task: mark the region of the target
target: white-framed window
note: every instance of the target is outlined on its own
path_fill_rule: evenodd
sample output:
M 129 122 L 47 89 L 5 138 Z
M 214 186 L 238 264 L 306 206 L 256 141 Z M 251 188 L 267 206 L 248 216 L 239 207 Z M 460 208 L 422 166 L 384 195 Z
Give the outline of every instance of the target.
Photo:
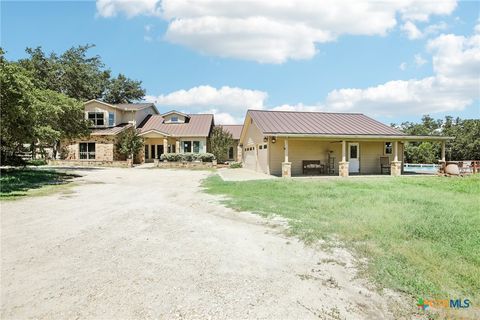
M 104 113 L 102 112 L 88 112 L 88 120 L 92 121 L 93 125 L 96 126 L 102 126 L 105 124 L 104 119 Z
M 108 124 L 111 128 L 112 127 L 115 125 L 115 112 L 109 112 L 108 115 Z
M 384 149 L 384 154 L 387 155 L 392 154 L 393 149 L 393 145 L 392 142 L 385 142 Z
M 79 143 L 79 159 L 84 160 L 94 160 L 95 158 L 95 143 L 87 142 L 85 143 Z
M 193 141 L 193 153 L 199 153 L 200 151 L 200 141 Z
M 183 152 L 186 153 L 191 153 L 192 151 L 192 141 L 183 141 Z
M 170 119 L 171 122 L 178 122 L 178 116 L 172 116 Z

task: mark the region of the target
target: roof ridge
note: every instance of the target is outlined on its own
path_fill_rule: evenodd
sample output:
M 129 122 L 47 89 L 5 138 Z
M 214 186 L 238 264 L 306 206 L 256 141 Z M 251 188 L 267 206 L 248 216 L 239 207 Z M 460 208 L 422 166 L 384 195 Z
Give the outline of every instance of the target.
M 346 114 L 365 115 L 364 113 L 356 112 L 339 112 L 319 111 L 305 111 L 285 110 L 265 110 L 251 109 L 247 109 L 247 112 L 251 111 L 260 112 L 276 112 L 295 113 L 304 113 L 331 114 Z

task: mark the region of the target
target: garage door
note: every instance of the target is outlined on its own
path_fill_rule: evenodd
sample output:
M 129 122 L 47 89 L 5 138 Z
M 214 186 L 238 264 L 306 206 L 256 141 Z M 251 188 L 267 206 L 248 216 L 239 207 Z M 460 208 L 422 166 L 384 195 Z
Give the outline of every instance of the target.
M 248 169 L 252 170 L 256 170 L 256 159 L 255 154 L 256 150 L 255 147 L 251 146 L 250 147 L 246 147 L 244 158 L 244 162 L 243 166 Z
M 265 145 L 259 145 L 258 148 L 258 170 L 264 173 L 267 173 L 268 155 L 267 144 L 263 144 Z

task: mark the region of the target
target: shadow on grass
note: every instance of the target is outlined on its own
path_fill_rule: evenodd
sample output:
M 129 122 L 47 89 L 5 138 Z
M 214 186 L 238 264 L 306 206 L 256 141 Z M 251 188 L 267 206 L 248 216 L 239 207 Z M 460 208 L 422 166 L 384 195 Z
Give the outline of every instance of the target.
M 9 168 L 9 169 L 0 169 L 0 199 L 12 198 L 24 196 L 26 195 L 28 191 L 41 188 L 47 186 L 68 184 L 73 178 L 80 177 L 79 175 L 51 170 L 23 169 Z

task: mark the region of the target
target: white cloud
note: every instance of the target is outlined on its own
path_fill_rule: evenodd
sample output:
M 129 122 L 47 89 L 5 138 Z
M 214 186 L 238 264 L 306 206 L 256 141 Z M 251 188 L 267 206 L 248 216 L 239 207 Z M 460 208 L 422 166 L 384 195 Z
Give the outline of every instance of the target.
M 421 54 L 415 54 L 414 59 L 415 64 L 419 67 L 427 63 L 427 60 L 422 57 Z
M 218 89 L 207 85 L 192 88 L 187 90 L 180 90 L 172 92 L 168 94 L 156 96 L 146 96 L 145 100 L 149 102 L 154 102 L 161 110 L 180 109 L 185 112 L 196 113 L 215 113 L 216 122 L 226 124 L 239 123 L 244 116 L 247 109 L 264 109 L 266 100 L 268 97 L 268 93 L 262 91 L 245 89 L 234 87 L 224 86 Z
M 129 18 L 140 15 L 160 16 L 161 13 L 160 2 L 159 0 L 96 0 L 96 4 L 97 14 L 102 17 L 113 17 L 119 14 L 125 14 Z
M 386 116 L 442 112 L 461 110 L 476 100 L 480 99 L 480 36 L 478 33 L 469 37 L 453 35 L 454 34 L 442 35 L 428 42 L 427 48 L 433 55 L 432 59 L 434 75 L 430 77 L 418 79 L 390 81 L 380 85 L 363 89 L 352 88 L 335 90 L 329 93 L 326 100 L 325 107 L 330 110 L 341 111 L 361 111 L 374 115 L 382 115 Z
M 416 25 L 410 21 L 407 21 L 400 29 L 406 33 L 408 38 L 412 40 L 421 38 L 423 36 L 422 32 L 418 29 Z
M 406 62 L 402 62 L 399 66 L 399 69 L 403 71 L 406 70 L 407 66 L 407 63 Z
M 415 21 L 427 21 L 430 16 L 450 14 L 456 6 L 456 0 L 439 0 L 434 2 L 419 0 L 384 1 L 350 0 L 289 0 L 261 1 L 241 0 L 235 1 L 213 0 L 97 0 L 97 14 L 104 17 L 111 17 L 122 13 L 130 17 L 138 15 L 147 15 L 160 16 L 169 23 L 165 37 L 169 41 L 189 47 L 205 54 L 251 60 L 266 63 L 282 63 L 289 59 L 295 60 L 312 58 L 317 53 L 316 44 L 333 41 L 339 36 L 347 34 L 352 35 L 385 35 L 396 26 L 399 18 L 412 32 Z

